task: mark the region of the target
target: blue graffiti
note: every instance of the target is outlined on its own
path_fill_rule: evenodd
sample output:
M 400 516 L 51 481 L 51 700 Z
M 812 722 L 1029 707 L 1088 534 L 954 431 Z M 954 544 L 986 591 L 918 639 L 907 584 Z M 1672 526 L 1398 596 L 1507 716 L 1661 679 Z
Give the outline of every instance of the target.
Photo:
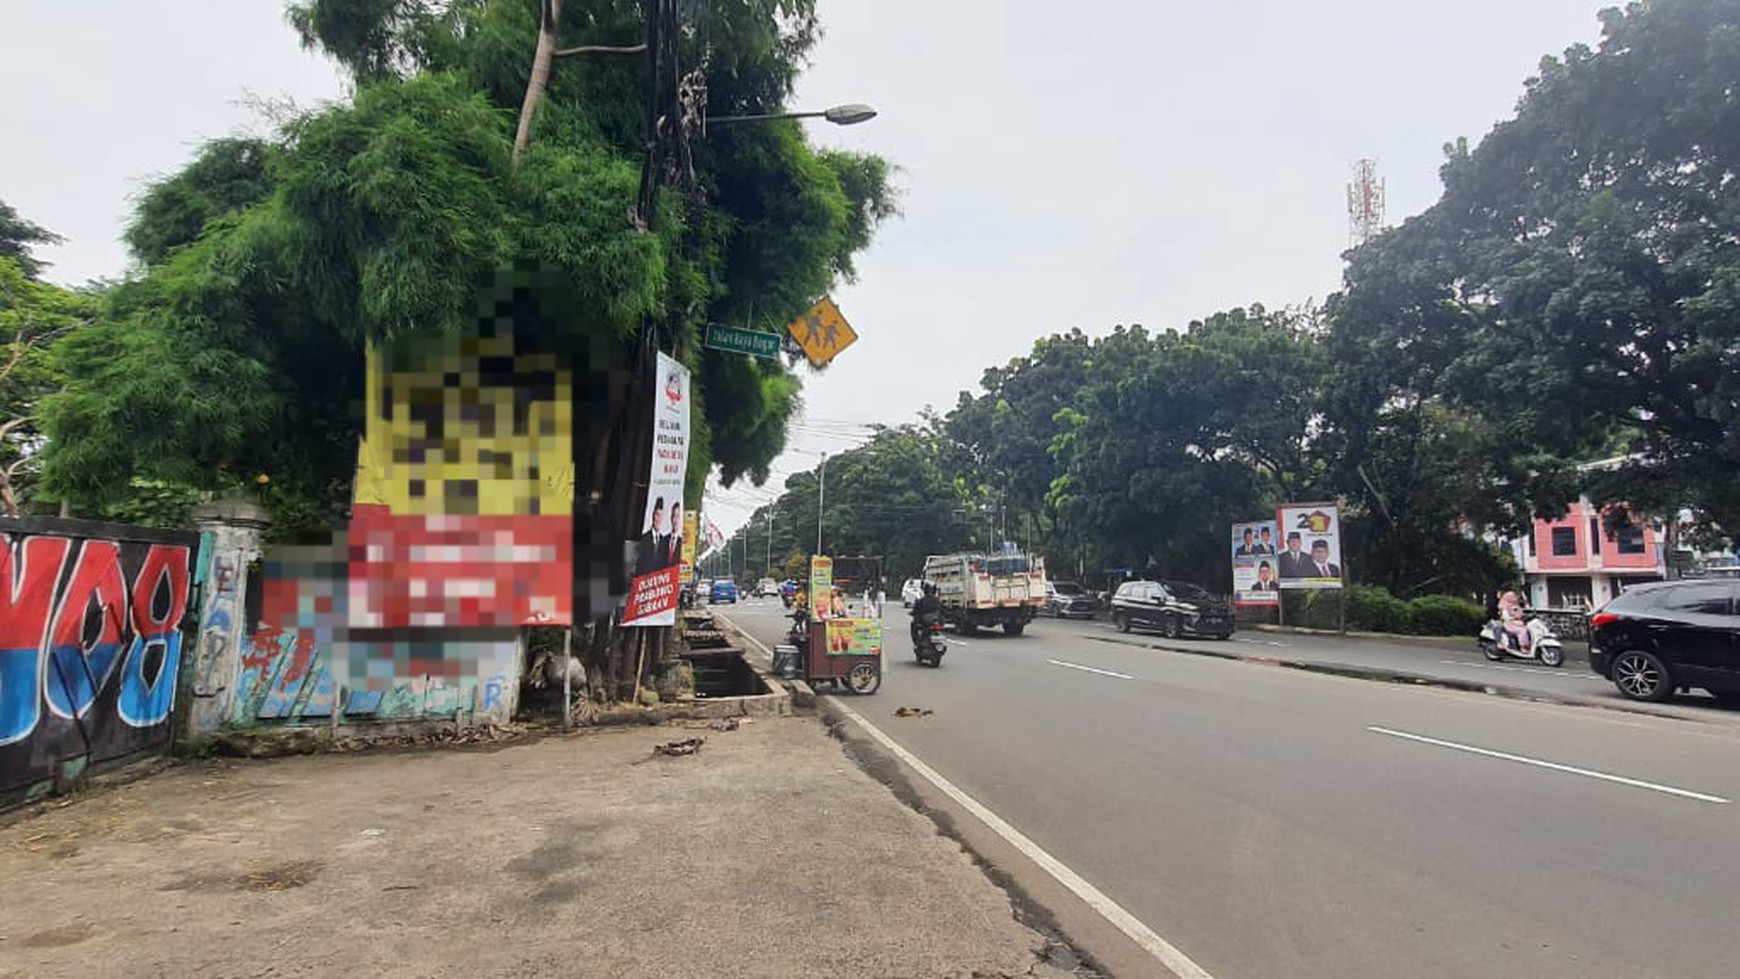
M 35 729 L 40 720 L 41 701 L 38 683 L 41 649 L 34 648 L 0 650 L 0 745 L 10 744 L 26 737 Z
M 173 631 L 136 638 L 130 650 L 123 670 L 117 708 L 123 720 L 136 727 L 150 727 L 164 722 L 169 718 L 173 705 L 181 656 L 182 638 L 180 631 Z M 145 670 L 155 661 L 155 675 L 148 677 Z

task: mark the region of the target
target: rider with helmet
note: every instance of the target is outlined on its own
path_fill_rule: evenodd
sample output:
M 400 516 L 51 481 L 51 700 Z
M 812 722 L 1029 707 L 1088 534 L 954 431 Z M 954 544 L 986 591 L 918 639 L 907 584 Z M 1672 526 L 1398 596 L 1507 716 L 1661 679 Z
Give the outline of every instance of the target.
M 933 620 L 941 615 L 941 608 L 937 587 L 934 582 L 926 581 L 922 583 L 922 595 L 914 601 L 911 611 L 910 632 L 915 645 L 922 641 Z

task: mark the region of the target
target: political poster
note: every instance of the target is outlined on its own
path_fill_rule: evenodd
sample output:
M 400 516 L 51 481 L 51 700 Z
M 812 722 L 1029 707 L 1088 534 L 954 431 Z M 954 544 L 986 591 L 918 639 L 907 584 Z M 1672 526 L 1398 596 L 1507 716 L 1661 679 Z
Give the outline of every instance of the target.
M 635 550 L 635 572 L 621 622 L 626 626 L 674 626 L 679 599 L 683 547 L 682 534 L 685 523 L 682 502 L 687 469 L 690 411 L 690 376 L 683 364 L 661 352 L 657 356 L 654 392 L 652 451 L 643 529 Z
M 1265 520 L 1233 524 L 1231 540 L 1234 603 L 1238 605 L 1276 605 L 1279 600 L 1279 578 L 1277 568 L 1277 527 L 1274 521 Z
M 1338 509 L 1335 503 L 1302 503 L 1284 505 L 1277 510 L 1276 530 L 1282 546 L 1276 557 L 1276 570 L 1282 590 L 1338 589 L 1343 586 L 1341 532 Z
M 680 573 L 680 582 L 685 586 L 695 581 L 695 572 L 698 529 L 698 515 L 691 511 L 683 515 L 682 546 Z

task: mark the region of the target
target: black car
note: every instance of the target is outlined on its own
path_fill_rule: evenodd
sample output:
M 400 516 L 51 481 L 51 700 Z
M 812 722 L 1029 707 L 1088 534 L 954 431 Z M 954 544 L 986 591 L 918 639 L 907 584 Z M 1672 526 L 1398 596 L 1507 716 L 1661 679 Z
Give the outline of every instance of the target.
M 1232 611 L 1225 602 L 1195 584 L 1169 581 L 1130 581 L 1120 585 L 1111 602 L 1111 619 L 1120 631 L 1127 632 L 1134 628 L 1155 630 L 1168 637 L 1186 635 L 1227 639 L 1235 632 Z
M 1071 582 L 1047 582 L 1046 589 L 1045 614 L 1060 618 L 1093 618 L 1099 606 L 1098 601 L 1079 584 Z
M 1589 616 L 1590 666 L 1595 672 L 1612 681 L 1624 696 L 1638 700 L 1661 702 L 1683 688 L 1703 688 L 1723 703 L 1740 704 L 1740 579 L 1708 578 L 1646 584 L 1630 588 Z

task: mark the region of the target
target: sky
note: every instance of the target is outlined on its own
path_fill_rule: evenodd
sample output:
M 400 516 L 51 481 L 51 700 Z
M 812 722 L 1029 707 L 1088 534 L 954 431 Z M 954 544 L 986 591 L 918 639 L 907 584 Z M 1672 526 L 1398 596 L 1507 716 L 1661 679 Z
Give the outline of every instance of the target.
M 1026 353 L 1037 338 L 1077 327 L 1094 336 L 1126 323 L 1167 330 L 1238 305 L 1288 306 L 1321 299 L 1337 288 L 1348 237 L 1346 187 L 1356 160 L 1373 157 L 1386 184 L 1391 225 L 1435 201 L 1443 144 L 1463 135 L 1474 141 L 1510 113 L 1542 56 L 1599 39 L 1596 12 L 1612 0 L 1220 0 L 1210 3 L 1104 0 L 1040 4 L 1024 0 L 817 0 L 825 33 L 792 108 L 867 101 L 880 116 L 849 129 L 813 122 L 814 142 L 883 154 L 899 167 L 903 215 L 884 226 L 858 263 L 858 280 L 831 293 L 861 338 L 822 373 L 809 374 L 792 444 L 765 487 L 710 488 L 706 508 L 727 534 L 781 490 L 784 476 L 861 442 L 865 425 L 910 423 L 926 405 L 945 411 L 990 368 Z M 52 279 L 70 284 L 123 274 L 128 260 L 119 237 L 138 191 L 184 165 L 203 140 L 268 129 L 255 102 L 287 98 L 304 107 L 344 96 L 342 76 L 329 62 L 301 50 L 277 0 L 83 0 L 78 4 L 0 0 L 0 199 L 68 241 L 40 251 Z

